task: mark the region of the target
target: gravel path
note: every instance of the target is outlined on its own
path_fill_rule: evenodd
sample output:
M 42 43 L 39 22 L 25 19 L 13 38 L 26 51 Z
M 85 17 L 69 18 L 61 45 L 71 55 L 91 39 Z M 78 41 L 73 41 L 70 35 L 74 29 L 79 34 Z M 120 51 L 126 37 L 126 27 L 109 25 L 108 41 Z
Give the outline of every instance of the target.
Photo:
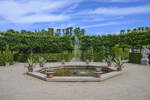
M 139 65 L 135 64 L 126 64 L 126 68 L 124 68 L 123 74 L 119 76 L 106 80 L 102 82 L 46 82 L 41 80 L 24 74 L 25 71 L 23 63 L 16 63 L 16 64 L 8 68 L 4 68 L 0 67 L 0 100 L 150 100 L 150 66 Z

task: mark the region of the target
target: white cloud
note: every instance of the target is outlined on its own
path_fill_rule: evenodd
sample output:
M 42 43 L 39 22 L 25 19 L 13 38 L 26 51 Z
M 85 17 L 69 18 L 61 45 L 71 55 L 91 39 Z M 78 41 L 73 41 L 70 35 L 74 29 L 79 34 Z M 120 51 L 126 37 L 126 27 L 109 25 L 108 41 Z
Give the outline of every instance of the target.
M 117 7 L 113 8 L 114 7 L 106 8 L 98 8 L 88 13 L 92 14 L 96 14 L 109 15 L 127 15 L 134 14 L 149 13 L 150 11 L 150 5 L 146 5 L 142 6 L 131 7 L 121 8 Z
M 63 21 L 70 18 L 69 17 L 68 15 L 61 14 L 59 13 L 57 14 L 53 14 L 59 12 L 66 7 L 71 5 L 72 4 L 77 2 L 74 0 L 73 1 L 67 0 L 19 0 L 3 0 L 1 1 L 0 2 L 0 16 L 2 17 L 9 22 L 19 23 L 26 22 L 30 23 L 37 22 L 44 22 L 59 21 Z
M 60 21 L 64 21 L 70 18 L 68 16 L 60 15 L 55 15 L 41 14 L 33 14 L 35 15 L 28 16 L 24 16 L 20 18 L 19 18 L 16 20 L 17 19 L 13 19 L 9 18 L 15 23 L 30 23 L 43 22 L 53 22 Z
M 125 24 L 122 22 L 105 22 L 107 23 L 96 24 L 92 25 L 82 26 L 82 28 L 89 28 L 100 27 L 113 25 Z
M 98 16 L 94 16 L 92 17 L 88 17 L 81 20 L 83 22 L 95 22 L 108 21 L 116 20 L 124 18 L 123 16 L 109 17 L 104 17 Z
M 142 6 L 128 7 L 123 7 L 125 8 L 119 7 L 102 7 L 94 9 L 90 9 L 79 12 L 73 15 L 118 15 L 116 16 L 124 15 L 128 15 L 139 14 L 150 13 L 150 5 L 144 5 Z

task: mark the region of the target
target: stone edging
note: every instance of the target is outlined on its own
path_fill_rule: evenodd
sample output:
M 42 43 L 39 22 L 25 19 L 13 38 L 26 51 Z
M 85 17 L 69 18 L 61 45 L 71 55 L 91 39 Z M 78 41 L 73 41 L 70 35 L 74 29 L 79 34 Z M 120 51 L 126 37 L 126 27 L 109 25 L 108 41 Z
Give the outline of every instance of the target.
M 27 74 L 34 77 L 44 80 L 50 82 L 97 82 L 105 80 L 113 77 L 116 76 L 120 75 L 122 72 L 114 71 L 106 74 L 102 74 L 101 77 L 102 78 L 88 77 L 59 77 L 47 78 L 46 75 L 42 74 L 38 72 L 28 72 Z
M 113 71 L 109 73 L 103 74 L 102 73 L 101 78 L 91 77 L 93 76 L 89 77 L 73 77 L 75 76 L 71 77 L 59 77 L 47 78 L 45 74 L 40 73 L 39 71 L 45 68 L 46 68 L 48 67 L 44 67 L 42 68 L 35 68 L 33 72 L 27 72 L 28 75 L 44 80 L 50 82 L 97 82 L 105 80 L 121 74 L 123 72 L 117 71 Z M 100 66 L 96 63 L 90 64 L 87 65 L 83 63 L 73 64 L 67 63 L 69 64 L 62 65 L 55 63 L 54 62 L 55 67 L 59 67 L 66 66 L 64 67 L 69 66 Z M 110 69 L 114 70 L 116 68 L 112 67 Z M 51 67 L 53 66 L 48 66 Z

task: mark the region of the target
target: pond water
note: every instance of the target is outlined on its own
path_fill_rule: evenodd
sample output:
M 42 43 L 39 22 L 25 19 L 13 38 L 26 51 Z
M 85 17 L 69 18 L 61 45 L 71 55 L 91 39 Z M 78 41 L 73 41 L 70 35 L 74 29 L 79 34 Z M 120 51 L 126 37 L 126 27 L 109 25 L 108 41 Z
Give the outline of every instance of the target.
M 69 66 L 71 67 L 64 67 L 54 68 L 56 67 L 53 68 L 54 72 L 54 76 L 94 76 L 95 75 L 94 72 L 96 72 L 96 67 L 92 67 L 94 66 L 90 67 L 89 66 L 87 67 L 78 67 L 80 66 L 73 67 Z M 112 72 L 110 71 L 114 71 L 109 68 L 105 67 L 101 67 L 102 69 L 102 74 Z M 45 74 L 46 74 L 46 69 L 44 69 L 39 72 Z

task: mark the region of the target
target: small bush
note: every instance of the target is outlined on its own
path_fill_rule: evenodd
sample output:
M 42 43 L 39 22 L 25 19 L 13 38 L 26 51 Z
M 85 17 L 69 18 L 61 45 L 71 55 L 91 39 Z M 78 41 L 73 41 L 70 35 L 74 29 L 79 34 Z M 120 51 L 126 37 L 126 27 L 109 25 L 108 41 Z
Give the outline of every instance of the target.
M 7 61 L 8 63 L 9 61 L 10 65 L 14 64 L 14 59 L 13 55 L 14 53 L 10 51 L 9 50 L 9 46 L 7 45 L 6 44 L 5 51 L 0 51 L 0 66 L 4 66 Z

